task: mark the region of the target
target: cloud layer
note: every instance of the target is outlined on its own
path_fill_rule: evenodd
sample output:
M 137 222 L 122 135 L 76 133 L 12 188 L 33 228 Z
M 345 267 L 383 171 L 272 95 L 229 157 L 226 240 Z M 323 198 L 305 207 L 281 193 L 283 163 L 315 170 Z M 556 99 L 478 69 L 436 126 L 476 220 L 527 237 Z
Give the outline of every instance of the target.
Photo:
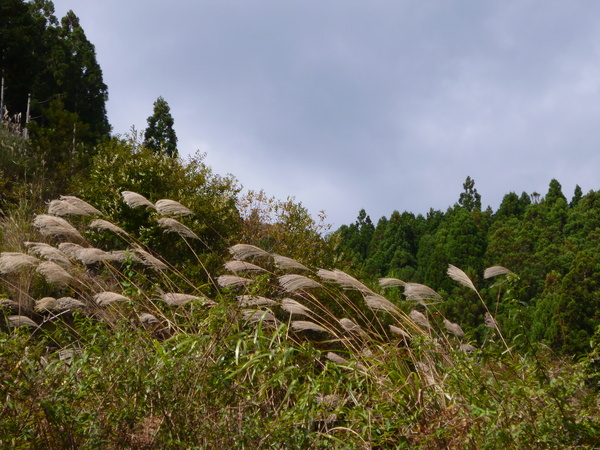
M 457 201 L 466 176 L 474 178 L 484 204 L 498 207 L 503 195 L 511 191 L 545 193 L 551 178 L 559 179 L 568 198 L 578 183 L 585 192 L 599 187 L 600 132 L 600 3 L 593 0 L 571 2 L 523 1 L 486 2 L 404 1 L 243 1 L 191 2 L 54 0 L 58 16 L 73 8 L 94 45 L 109 91 L 108 115 L 116 133 L 126 133 L 132 124 L 143 130 L 155 99 L 161 95 L 170 103 L 182 155 L 207 150 L 207 162 L 219 173 L 233 173 L 246 188 L 261 189 L 282 199 L 293 195 L 314 213 L 325 209 L 334 225 L 353 222 L 360 208 L 365 208 L 374 220 L 395 210 L 425 213 L 431 208 L 444 209 Z

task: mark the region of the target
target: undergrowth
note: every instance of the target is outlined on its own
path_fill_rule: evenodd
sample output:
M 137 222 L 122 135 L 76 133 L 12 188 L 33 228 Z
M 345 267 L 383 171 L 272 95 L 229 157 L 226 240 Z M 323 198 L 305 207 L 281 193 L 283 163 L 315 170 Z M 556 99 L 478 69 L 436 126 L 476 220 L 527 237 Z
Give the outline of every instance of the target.
M 24 448 L 576 448 L 594 448 L 600 438 L 598 420 L 597 343 L 588 357 L 578 362 L 558 359 L 546 348 L 527 342 L 507 342 L 489 310 L 483 319 L 489 332 L 482 346 L 435 309 L 442 298 L 428 287 L 391 279 L 381 280 L 380 286 L 367 286 L 341 270 L 317 270 L 249 245 L 239 244 L 230 247 L 234 259 L 225 263 L 222 273 L 193 273 L 204 266 L 202 247 L 193 228 L 192 212 L 175 202 L 154 203 L 126 192 L 122 200 L 132 208 L 146 208 L 149 218 L 146 227 L 174 234 L 186 242 L 190 264 L 172 265 L 161 257 L 161 248 L 148 248 L 133 235 L 123 231 L 72 196 L 49 203 L 49 214 L 27 217 L 11 212 L 2 219 L 2 255 L 0 259 L 3 317 L 0 332 L 0 446 Z M 449 275 L 460 284 L 481 296 L 464 272 L 450 266 Z M 510 277 L 510 271 L 497 267 L 489 276 Z M 70 216 L 70 222 L 62 222 L 59 216 Z

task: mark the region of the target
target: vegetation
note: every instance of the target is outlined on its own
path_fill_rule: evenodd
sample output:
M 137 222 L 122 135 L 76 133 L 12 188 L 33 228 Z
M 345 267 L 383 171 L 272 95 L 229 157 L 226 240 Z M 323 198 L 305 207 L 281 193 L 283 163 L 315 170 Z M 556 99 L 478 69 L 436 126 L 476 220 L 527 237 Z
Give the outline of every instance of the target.
M 0 55 L 6 80 L 16 84 L 15 70 L 45 67 L 47 80 L 63 80 L 51 97 L 55 104 L 24 134 L 22 118 L 6 115 L 0 127 L 0 447 L 15 448 L 595 448 L 600 441 L 599 384 L 600 376 L 600 329 L 597 292 L 600 280 L 600 195 L 577 188 L 570 202 L 553 179 L 546 195 L 508 193 L 497 211 L 484 210 L 473 179 L 468 178 L 456 204 L 445 212 L 432 210 L 424 217 L 396 211 L 374 224 L 363 209 L 355 222 L 331 233 L 323 213 L 316 220 L 295 199 L 277 200 L 260 191 L 242 194 L 235 179 L 214 174 L 200 153 L 184 161 L 163 142 L 153 149 L 152 130 L 121 137 L 110 136 L 101 105 L 106 93 L 91 47 L 72 12 L 58 24 L 50 1 L 10 1 L 0 5 Z M 86 92 L 97 93 L 96 116 L 72 101 L 73 83 L 83 73 L 92 75 Z M 31 53 L 13 49 L 3 37 L 29 32 L 34 46 L 34 29 L 49 34 Z M 51 53 L 57 62 L 72 46 L 83 59 L 54 67 L 43 56 Z M 21 94 L 43 92 L 35 71 L 22 79 Z M 6 98 L 13 111 L 20 111 L 17 98 Z
M 144 137 L 145 143 L 147 147 L 158 153 L 164 153 L 171 157 L 178 155 L 177 146 L 177 139 L 174 127 L 174 120 L 170 112 L 170 107 L 163 97 L 159 97 L 154 104 L 153 109 L 153 114 L 147 119 L 148 127 L 145 132 Z

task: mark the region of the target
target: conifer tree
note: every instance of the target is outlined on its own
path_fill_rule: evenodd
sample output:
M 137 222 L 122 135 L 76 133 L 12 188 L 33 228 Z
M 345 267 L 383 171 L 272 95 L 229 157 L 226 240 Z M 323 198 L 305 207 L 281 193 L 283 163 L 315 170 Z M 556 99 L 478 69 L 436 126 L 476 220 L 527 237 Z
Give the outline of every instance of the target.
M 475 182 L 469 175 L 463 184 L 464 192 L 460 194 L 458 204 L 469 211 L 477 210 L 481 210 L 481 197 L 478 193 L 475 187 Z
M 160 153 L 165 153 L 171 157 L 178 157 L 177 143 L 177 139 L 175 131 L 173 127 L 174 123 L 174 119 L 171 115 L 169 105 L 161 95 L 154 104 L 153 114 L 147 118 L 148 127 L 145 131 L 144 138 L 146 146 L 155 152 Z

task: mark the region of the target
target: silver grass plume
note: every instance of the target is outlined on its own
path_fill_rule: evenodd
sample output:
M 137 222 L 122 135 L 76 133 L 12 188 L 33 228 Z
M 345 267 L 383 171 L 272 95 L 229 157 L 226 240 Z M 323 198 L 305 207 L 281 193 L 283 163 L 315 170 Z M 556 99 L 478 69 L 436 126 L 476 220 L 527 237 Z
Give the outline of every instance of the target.
M 58 249 L 50 245 L 45 243 L 33 242 L 24 242 L 24 245 L 28 247 L 31 252 L 49 261 L 52 261 L 57 263 L 64 267 L 71 267 L 71 263 L 67 255 Z
M 34 219 L 33 224 L 43 235 L 72 237 L 83 240 L 82 236 L 72 225 L 62 218 L 44 214 L 36 215 Z
M 12 300 L 3 298 L 0 298 L 0 310 L 4 310 L 17 311 L 19 308 L 19 304 L 16 302 Z
M 225 269 L 235 273 L 242 272 L 266 272 L 266 270 L 259 266 L 245 261 L 237 260 L 233 260 L 225 263 L 224 265 Z
M 281 303 L 281 306 L 283 310 L 291 314 L 303 315 L 311 318 L 314 314 L 309 308 L 303 305 L 297 301 L 289 298 L 284 298 Z
M 78 252 L 84 248 L 81 245 L 69 242 L 63 242 L 65 243 L 60 243 L 58 246 L 58 250 L 65 255 L 72 259 L 77 259 L 77 256 Z
M 189 228 L 180 222 L 175 219 L 169 218 L 159 218 L 158 223 L 159 227 L 163 228 L 166 233 L 175 233 L 179 235 L 184 238 L 188 238 L 200 240 L 200 238 Z
M 85 265 L 91 265 L 102 261 L 106 261 L 112 259 L 112 255 L 109 253 L 99 249 L 95 248 L 80 248 L 76 253 L 76 259 L 80 261 Z
M 223 288 L 227 287 L 236 286 L 244 286 L 249 284 L 254 283 L 254 280 L 233 275 L 222 275 L 217 278 L 217 283 Z
M 131 300 L 127 297 L 117 293 L 108 291 L 107 291 L 96 294 L 93 298 L 94 300 L 99 306 L 105 307 L 115 302 L 126 301 Z
M 40 262 L 36 257 L 22 253 L 16 252 L 2 252 L 0 255 L 0 274 L 6 274 L 11 273 L 18 270 L 22 268 L 34 266 Z
M 73 280 L 73 278 L 66 270 L 56 263 L 51 261 L 44 261 L 39 264 L 36 270 L 39 273 L 50 283 L 66 284 Z
M 346 289 L 354 289 L 366 294 L 373 294 L 372 290 L 367 287 L 362 283 L 355 278 L 338 269 L 331 271 L 323 269 L 320 269 L 317 274 L 320 278 L 326 281 L 333 281 L 339 284 Z
M 484 274 L 484 278 L 486 279 L 501 275 L 514 273 L 511 271 L 501 266 L 493 266 L 486 269 L 485 268 Z
M 57 299 L 52 297 L 44 297 L 36 302 L 35 306 L 35 310 L 40 311 L 60 312 L 75 309 L 82 308 L 86 305 L 84 303 L 76 299 L 69 297 L 62 297 Z
M 257 323 L 261 321 L 264 323 L 275 324 L 280 323 L 276 318 L 271 312 L 263 310 L 245 309 L 242 311 L 242 315 L 245 320 L 250 323 Z
M 229 252 L 237 259 L 242 260 L 252 257 L 271 257 L 271 254 L 253 245 L 247 244 L 236 244 L 229 248 Z
M 305 331 L 310 330 L 308 331 L 328 332 L 328 330 L 321 326 L 313 322 L 309 321 L 296 320 L 291 322 L 291 326 L 294 331 Z
M 489 312 L 486 312 L 484 318 L 484 325 L 487 327 L 494 328 L 498 328 L 497 322 Z
M 144 325 L 148 326 L 155 325 L 159 323 L 159 320 L 153 314 L 147 313 L 141 313 L 139 317 L 140 322 Z
M 393 278 L 381 278 L 377 281 L 379 281 L 379 285 L 384 288 L 389 287 L 399 286 L 403 286 L 407 284 L 407 283 L 399 279 Z
M 317 288 L 322 287 L 321 284 L 310 278 L 301 275 L 289 274 L 278 277 L 279 283 L 282 288 L 287 292 L 294 292 L 300 290 L 306 289 Z
M 425 315 L 418 311 L 414 310 L 412 310 L 409 314 L 409 316 L 415 323 L 423 328 L 427 329 L 431 329 L 431 326 L 428 319 L 427 319 Z
M 66 201 L 60 200 L 52 200 L 49 204 L 48 209 L 48 213 L 55 216 L 79 215 L 80 216 L 89 216 L 89 213 L 82 209 Z
M 417 283 L 406 283 L 404 287 L 404 294 L 407 299 L 410 300 L 416 301 L 424 306 L 427 305 L 425 301 L 428 300 L 440 301 L 442 298 L 436 291 L 425 285 Z
M 158 213 L 162 215 L 167 215 L 182 216 L 193 215 L 192 211 L 178 202 L 173 200 L 167 199 L 161 199 L 156 202 L 155 206 Z
M 140 247 L 136 247 L 135 252 L 139 257 L 141 261 L 145 266 L 158 270 L 163 270 L 167 269 L 167 265 Z
M 462 344 L 461 346 L 460 344 L 459 350 L 469 354 L 473 353 L 477 351 L 477 348 L 470 344 Z
M 75 196 L 60 196 L 60 200 L 71 204 L 91 215 L 97 215 L 102 216 L 103 214 L 97 209 L 88 203 Z
M 33 320 L 26 316 L 18 315 L 12 315 L 8 317 L 9 322 L 12 327 L 26 326 L 29 327 L 38 327 L 38 324 L 33 321 Z
M 349 362 L 348 360 L 335 353 L 331 352 L 326 353 L 326 358 L 333 362 L 337 364 L 348 364 Z
M 447 331 L 451 333 L 460 338 L 464 337 L 465 334 L 461 327 L 457 323 L 453 323 L 446 319 L 445 318 L 443 322 Z
M 374 295 L 369 295 L 365 297 L 365 301 L 369 307 L 374 310 L 384 311 L 395 314 L 399 313 L 398 307 L 381 295 L 373 294 Z
M 181 306 L 192 301 L 201 300 L 205 304 L 213 304 L 215 303 L 205 298 L 189 294 L 181 293 L 165 293 L 160 295 L 160 299 L 164 302 L 172 306 Z
M 124 262 L 130 259 L 131 261 L 141 263 L 142 259 L 135 254 L 135 250 L 114 250 L 110 252 L 110 259 L 116 261 L 120 262 Z
M 464 286 L 469 288 L 476 292 L 478 292 L 470 278 L 466 274 L 466 273 L 457 267 L 450 264 L 448 268 L 447 273 L 452 279 L 458 282 Z
M 361 326 L 360 326 L 354 322 L 350 319 L 346 318 L 342 318 L 339 322 L 342 327 L 347 331 L 362 334 L 364 334 L 364 331 Z
M 100 230 L 107 230 L 121 235 L 128 236 L 130 235 L 127 232 L 118 226 L 106 220 L 100 219 L 94 219 L 89 225 L 90 228 Z
M 406 339 L 410 339 L 411 337 L 411 335 L 409 333 L 402 329 L 398 327 L 393 325 L 389 325 L 390 332 L 396 335 L 402 336 L 402 337 Z
M 310 270 L 307 267 L 293 259 L 283 256 L 274 254 L 273 256 L 274 262 L 277 267 L 281 269 L 297 269 L 306 271 Z
M 134 208 L 142 206 L 149 207 L 155 210 L 155 205 L 143 196 L 135 192 L 129 191 L 122 191 L 121 194 L 125 202 L 129 207 Z
M 238 295 L 236 299 L 240 307 L 265 306 L 274 306 L 280 304 L 273 300 L 269 299 L 265 297 L 252 295 Z
M 431 365 L 421 361 L 415 363 L 415 366 L 420 374 L 426 381 L 427 385 L 432 386 L 436 384 L 435 375 L 435 370 Z

